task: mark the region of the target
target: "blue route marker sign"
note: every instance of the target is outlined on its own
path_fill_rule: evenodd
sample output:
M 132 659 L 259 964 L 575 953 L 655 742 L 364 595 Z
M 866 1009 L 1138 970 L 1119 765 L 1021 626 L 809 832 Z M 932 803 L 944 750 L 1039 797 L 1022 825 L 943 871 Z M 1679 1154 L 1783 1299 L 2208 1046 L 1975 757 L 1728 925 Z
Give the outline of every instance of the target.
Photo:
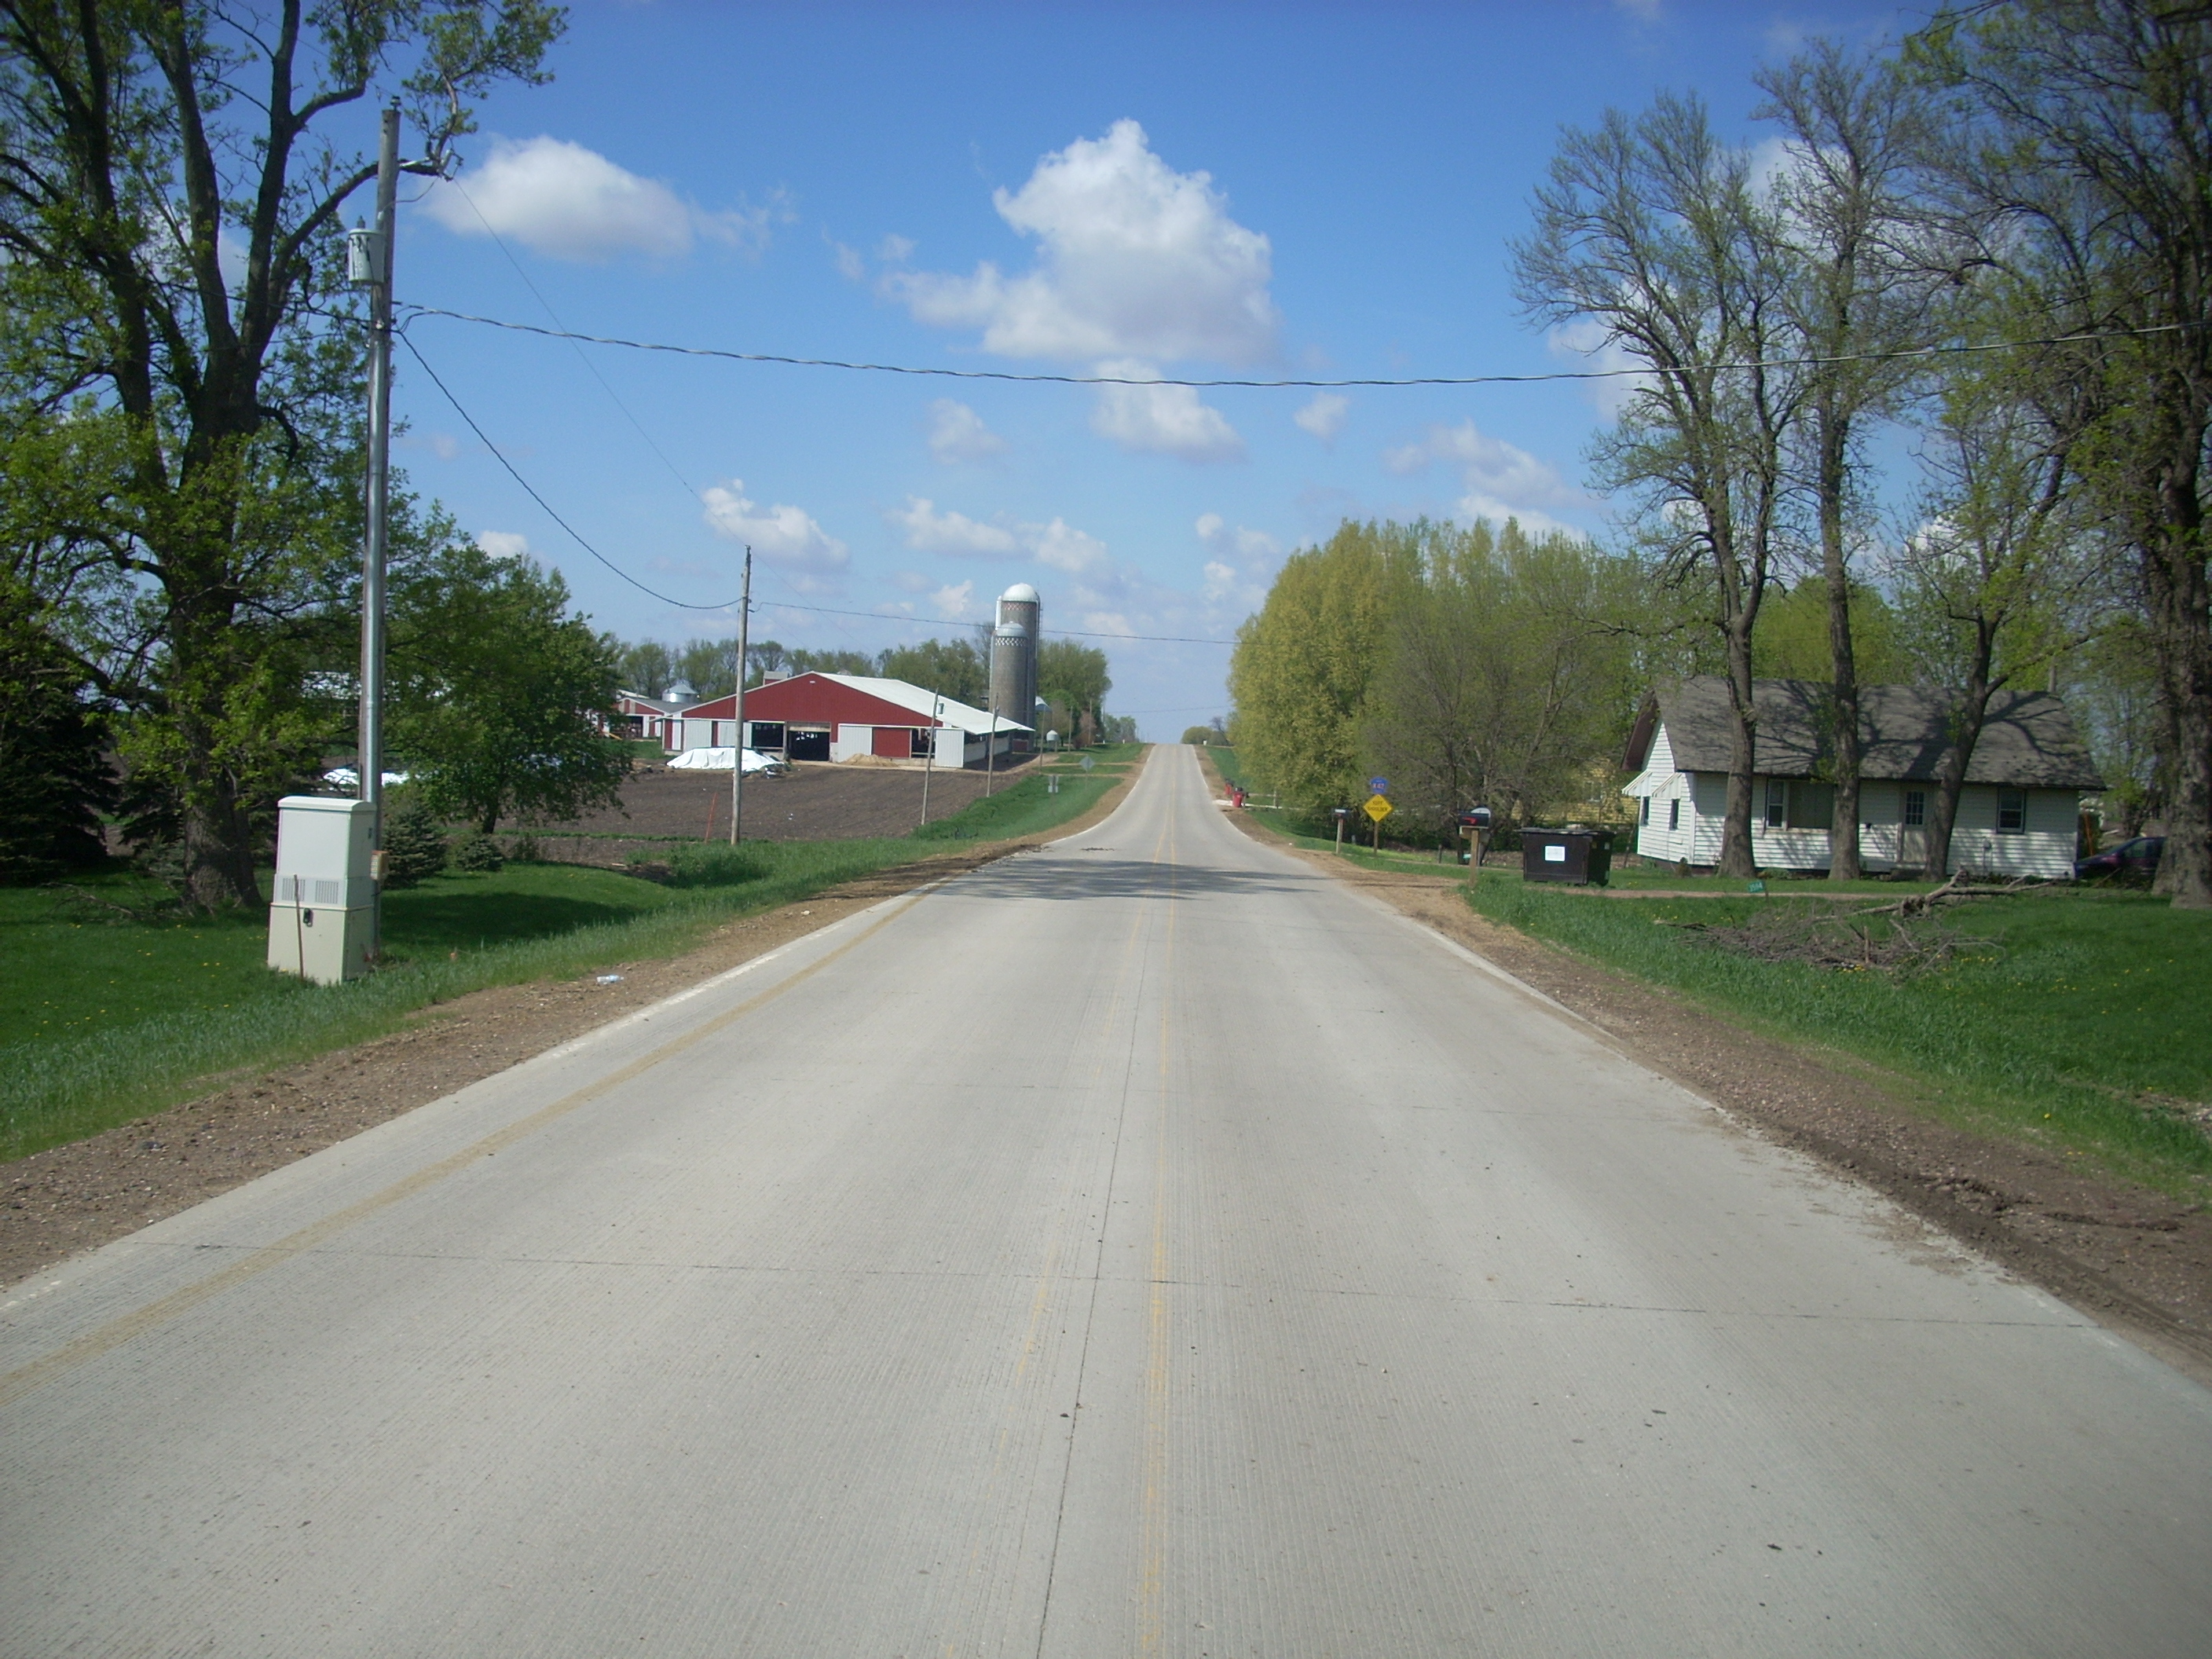
M 1374 794 L 1388 794 L 1388 780 L 1379 775 L 1369 780 L 1370 789 Z

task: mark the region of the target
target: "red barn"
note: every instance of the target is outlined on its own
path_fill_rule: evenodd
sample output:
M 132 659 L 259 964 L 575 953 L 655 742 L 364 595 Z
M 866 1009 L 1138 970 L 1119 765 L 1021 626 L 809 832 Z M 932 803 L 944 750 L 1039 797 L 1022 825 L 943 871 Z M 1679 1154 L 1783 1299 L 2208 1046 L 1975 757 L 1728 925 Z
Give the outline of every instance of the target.
M 862 755 L 921 763 L 934 751 L 935 764 L 957 767 L 984 765 L 988 738 L 1002 765 L 1030 735 L 1031 728 L 1002 714 L 994 720 L 990 714 L 905 682 L 879 678 L 810 672 L 746 690 L 744 747 L 795 761 L 846 761 Z M 730 747 L 738 738 L 733 695 L 691 706 L 667 722 L 671 748 Z

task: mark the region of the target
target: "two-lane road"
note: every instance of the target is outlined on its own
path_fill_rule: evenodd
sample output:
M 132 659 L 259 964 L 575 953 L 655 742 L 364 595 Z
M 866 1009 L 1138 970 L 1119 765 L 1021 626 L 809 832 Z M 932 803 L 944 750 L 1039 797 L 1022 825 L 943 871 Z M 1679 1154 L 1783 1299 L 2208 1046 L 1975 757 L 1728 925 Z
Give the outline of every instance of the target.
M 26 1285 L 0 1310 L 0 1651 L 10 1655 L 645 1655 L 2193 1654 L 2212 1652 L 2212 1396 L 2063 1307 L 1944 1245 L 1879 1200 L 1755 1139 L 1448 945 L 1222 823 L 1188 750 L 1166 749 L 1099 828 L 848 921 L 739 971 Z

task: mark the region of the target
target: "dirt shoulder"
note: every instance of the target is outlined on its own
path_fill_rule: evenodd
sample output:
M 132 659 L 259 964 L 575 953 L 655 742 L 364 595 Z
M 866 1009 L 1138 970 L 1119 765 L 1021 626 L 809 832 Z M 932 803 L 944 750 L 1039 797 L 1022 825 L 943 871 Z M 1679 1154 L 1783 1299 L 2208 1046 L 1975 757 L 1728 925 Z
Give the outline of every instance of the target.
M 1687 1000 L 1480 917 L 1465 904 L 1460 878 L 1370 871 L 1325 854 L 1298 851 L 1241 812 L 1228 814 L 1245 832 L 1368 892 L 1479 954 L 1567 1007 L 1620 1052 L 1722 1107 L 1769 1136 L 1877 1189 L 1932 1224 L 2139 1343 L 2202 1382 L 2212 1383 L 2212 1215 L 2039 1148 L 1975 1135 L 1930 1116 L 1923 1085 L 1841 1054 L 1800 1048 L 1749 1030 Z
M 127 1234 L 528 1059 L 608 1022 L 894 896 L 1089 828 L 1115 809 L 1138 775 L 1135 768 L 1084 816 L 1034 836 L 954 848 L 846 884 L 800 902 L 733 920 L 682 957 L 611 963 L 580 978 L 492 988 L 421 1010 L 404 1029 L 362 1045 L 234 1079 L 213 1092 L 94 1137 L 0 1166 L 0 1287 Z M 599 984 L 598 971 L 622 975 L 615 984 Z

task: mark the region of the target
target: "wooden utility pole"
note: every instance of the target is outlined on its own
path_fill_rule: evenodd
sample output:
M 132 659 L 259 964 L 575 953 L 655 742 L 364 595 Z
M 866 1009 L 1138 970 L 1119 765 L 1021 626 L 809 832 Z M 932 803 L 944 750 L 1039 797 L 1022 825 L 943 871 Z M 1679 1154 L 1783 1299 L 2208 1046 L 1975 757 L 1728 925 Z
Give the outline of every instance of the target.
M 357 799 L 371 804 L 372 868 L 382 863 L 383 759 L 381 714 L 385 674 L 393 256 L 399 113 L 396 106 L 381 111 L 374 234 L 365 239 L 356 231 L 349 254 L 349 276 L 370 289 L 368 463 L 363 567 L 361 664 L 357 689 Z M 368 954 L 372 962 L 380 955 L 381 879 L 371 882 L 373 896 Z M 356 251 L 367 252 L 366 260 L 356 260 Z
M 745 550 L 736 665 L 733 722 L 735 726 L 730 833 L 729 842 L 733 848 L 739 843 L 744 757 L 746 750 L 744 711 L 749 641 L 750 592 L 752 570 L 752 550 L 748 544 Z

